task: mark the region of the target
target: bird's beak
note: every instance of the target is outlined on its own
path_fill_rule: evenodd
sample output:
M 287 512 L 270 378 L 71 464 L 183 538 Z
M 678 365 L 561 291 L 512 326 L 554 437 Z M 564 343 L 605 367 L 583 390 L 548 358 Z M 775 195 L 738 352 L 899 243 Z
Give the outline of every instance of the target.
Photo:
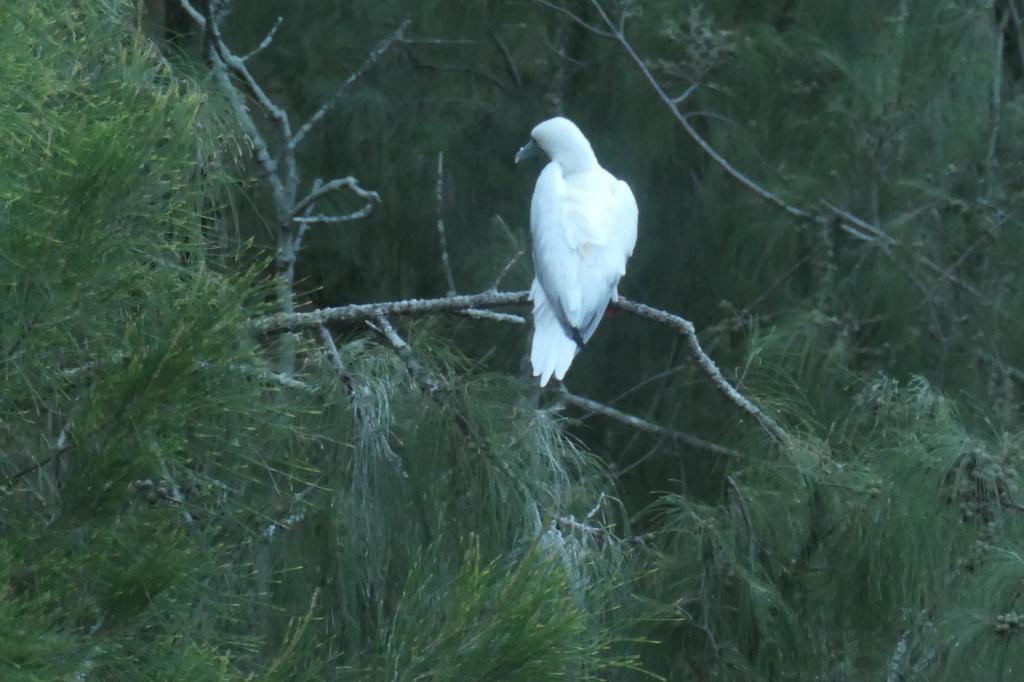
M 542 152 L 540 148 L 532 138 L 528 143 L 519 149 L 515 156 L 514 160 L 516 164 L 525 159 L 541 155 Z

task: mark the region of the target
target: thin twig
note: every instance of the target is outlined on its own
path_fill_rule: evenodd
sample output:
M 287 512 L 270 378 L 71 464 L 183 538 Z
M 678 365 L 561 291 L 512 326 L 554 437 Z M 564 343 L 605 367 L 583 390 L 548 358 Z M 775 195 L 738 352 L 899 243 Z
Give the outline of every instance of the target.
M 598 29 L 562 7 L 546 0 L 533 0 L 538 3 L 561 13 L 596 34 L 615 40 L 638 68 L 659 99 L 666 105 L 671 113 L 687 134 L 716 164 L 741 185 L 761 198 L 798 220 L 825 223 L 829 218 L 789 203 L 776 194 L 754 181 L 735 167 L 711 145 L 691 124 L 687 115 L 680 112 L 679 105 L 697 85 L 692 85 L 684 94 L 674 98 L 668 95 L 645 62 L 627 39 L 621 25 L 617 26 L 606 12 L 598 0 L 590 1 L 609 30 Z M 851 221 L 858 227 L 887 240 L 891 239 L 880 230 L 853 216 L 847 212 L 843 212 L 842 219 Z
M 497 277 L 488 290 L 489 291 L 497 291 L 498 287 L 524 252 L 523 250 L 519 250 L 508 262 L 499 273 Z
M 283 16 L 278 16 L 272 28 L 260 43 L 255 48 L 245 55 L 241 57 L 241 61 L 245 62 L 259 54 L 270 46 L 278 29 L 283 22 Z
M 848 211 L 833 205 L 826 201 L 821 202 L 833 213 L 841 219 L 840 226 L 844 228 L 854 227 L 859 228 L 869 234 L 865 235 L 855 231 L 847 232 L 861 239 L 867 241 L 872 241 L 877 238 L 882 240 L 885 245 L 890 246 L 896 243 L 895 239 L 877 227 L 859 218 Z
M 217 20 L 208 20 L 205 28 L 216 52 L 226 66 L 232 70 L 246 85 L 253 97 L 277 124 L 283 141 L 292 140 L 290 119 L 286 110 L 274 103 L 246 66 L 244 59 L 234 54 L 227 46 L 222 37 Z M 294 154 L 291 149 L 287 149 L 283 157 L 288 203 L 293 199 L 298 182 L 298 177 Z M 278 207 L 282 212 L 287 206 L 283 204 Z
M 447 295 L 452 296 L 456 294 L 456 289 L 450 261 L 443 212 L 444 166 L 444 152 L 439 150 L 437 158 L 436 185 L 435 195 L 436 205 L 436 225 L 439 243 L 442 268 L 448 284 Z
M 812 254 L 808 253 L 802 257 L 762 292 L 755 301 L 730 317 L 703 329 L 703 335 L 707 336 L 737 329 L 739 325 L 752 316 L 754 310 L 766 301 L 780 287 L 797 273 L 802 266 L 810 260 Z
M 402 39 L 406 30 L 411 23 L 408 18 L 401 23 L 397 29 L 382 40 L 373 48 L 363 62 L 337 89 L 334 93 L 295 134 L 287 143 L 288 150 L 293 152 L 316 124 L 320 122 L 327 114 L 343 97 L 351 86 L 377 63 L 393 44 Z
M 377 413 L 372 403 L 364 402 L 362 398 L 371 394 L 364 385 L 362 391 L 357 392 L 354 378 L 347 369 L 331 333 L 326 326 L 320 325 L 319 330 L 320 336 L 339 381 L 348 393 L 353 409 L 353 415 L 360 428 L 360 434 L 371 433 L 374 440 L 378 441 L 379 449 L 383 454 L 384 458 L 392 465 L 400 476 L 407 477 L 402 467 L 401 459 L 390 445 L 388 429 L 378 427 Z
M 360 219 L 369 215 L 372 211 L 372 204 L 367 204 L 363 207 L 350 213 L 333 215 L 321 214 L 297 217 L 292 219 L 295 223 L 305 224 L 328 223 L 333 224 L 347 222 Z
M 614 34 L 599 28 L 586 21 L 576 14 L 562 6 L 546 0 L 534 0 L 535 2 L 563 15 L 584 28 L 596 34 L 609 38 L 615 38 Z
M 717 389 L 744 412 L 755 418 L 760 425 L 779 443 L 785 443 L 787 439 L 785 431 L 768 415 L 727 381 L 714 361 L 706 354 L 701 346 L 693 323 L 686 319 L 659 309 L 631 301 L 620 296 L 615 307 L 632 314 L 669 327 L 685 338 L 691 356 L 705 375 Z
M 303 240 L 310 227 L 309 223 L 302 223 L 293 238 L 293 253 L 297 255 L 300 251 Z M 310 195 L 317 195 L 322 190 L 323 182 L 321 178 L 315 178 Z M 309 217 L 315 209 L 315 201 L 310 201 L 305 207 L 302 217 Z
M 327 194 L 344 188 L 350 191 L 368 204 L 381 203 L 381 196 L 376 192 L 362 188 L 356 178 L 351 176 L 337 178 L 326 183 L 315 184 L 310 193 L 296 204 L 292 212 L 293 218 L 298 217 L 312 204 Z
M 593 5 L 610 31 L 594 31 L 601 35 L 614 39 L 622 48 L 639 69 L 649 84 L 694 142 L 717 164 L 744 187 L 799 220 L 812 220 L 816 217 L 810 212 L 792 205 L 752 180 L 737 169 L 705 140 L 697 131 L 661 86 L 644 61 L 611 19 L 597 0 L 591 0 Z M 551 8 L 557 8 L 546 0 L 534 0 Z M 583 25 L 593 30 L 591 26 L 583 21 Z
M 316 387 L 285 374 L 266 369 L 235 363 L 230 363 L 226 367 L 243 375 L 268 383 L 276 384 L 284 388 L 288 388 L 306 393 L 316 393 Z M 197 361 L 195 366 L 205 369 L 210 368 L 210 363 L 203 361 Z
M 232 108 L 243 130 L 253 146 L 256 158 L 262 167 L 269 183 L 278 209 L 288 203 L 286 189 L 279 175 L 279 167 L 249 112 L 244 99 L 228 74 L 228 67 L 215 49 L 209 56 L 212 64 L 212 71 L 215 79 L 225 93 Z M 189 0 L 179 0 L 180 4 L 201 29 L 209 33 L 206 19 L 190 4 Z
M 331 333 L 325 325 L 319 325 L 319 331 L 320 335 L 339 381 L 343 386 L 351 398 L 355 397 L 355 388 L 353 378 L 347 369 L 345 365 Z
M 490 73 L 481 69 L 470 67 L 431 63 L 424 60 L 417 55 L 408 45 L 405 50 L 406 55 L 415 67 L 428 70 L 465 74 L 476 77 L 485 79 L 503 92 L 508 93 L 506 86 L 502 81 Z
M 402 45 L 480 45 L 482 41 L 475 39 L 439 38 L 400 38 L 395 42 Z
M 292 212 L 291 222 L 298 223 L 304 227 L 316 223 L 341 223 L 363 218 L 372 212 L 374 205 L 381 202 L 381 198 L 377 192 L 364 189 L 359 184 L 358 180 L 352 176 L 348 176 L 323 183 L 318 178 L 310 193 L 300 201 L 296 205 Z M 366 202 L 362 208 L 347 214 L 331 215 L 319 214 L 313 215 L 312 211 L 316 201 L 331 192 L 336 191 L 343 188 L 348 189 Z M 301 238 L 297 237 L 293 250 L 297 254 Z M 299 234 L 303 235 L 305 230 L 301 228 Z
M 513 314 L 501 313 L 494 311 L 474 308 L 463 311 L 459 311 L 458 314 L 472 319 L 485 320 L 518 325 L 526 325 L 526 320 L 522 316 Z
M 579 408 L 594 414 L 599 414 L 626 425 L 634 429 L 670 439 L 700 451 L 722 456 L 737 457 L 741 454 L 734 450 L 683 432 L 668 428 L 622 411 L 605 404 L 580 396 L 571 393 L 563 387 L 561 394 L 565 401 Z
M 528 291 L 515 292 L 486 292 L 470 295 L 464 295 L 431 299 L 412 299 L 364 304 L 356 304 L 337 307 L 320 309 L 310 312 L 284 314 L 280 313 L 261 318 L 255 322 L 257 329 L 262 332 L 317 326 L 329 322 L 348 322 L 374 319 L 381 315 L 390 316 L 415 316 L 445 312 L 456 312 L 472 308 L 502 306 L 527 303 Z
M 672 105 L 676 107 L 683 103 L 698 89 L 700 83 L 699 81 L 693 83 L 680 95 L 669 100 Z
M 309 312 L 271 315 L 254 321 L 255 328 L 264 333 L 274 331 L 322 325 L 327 322 L 376 321 L 380 332 L 401 355 L 412 351 L 387 320 L 392 315 L 414 316 L 448 312 L 459 312 L 475 308 L 522 304 L 528 301 L 528 291 L 504 292 L 489 291 L 483 293 L 431 299 L 413 299 L 327 308 Z M 691 356 L 711 383 L 740 409 L 753 417 L 777 442 L 786 442 L 786 432 L 768 415 L 727 381 L 715 363 L 703 350 L 692 322 L 684 318 L 653 307 L 631 301 L 621 296 L 612 306 L 625 312 L 667 326 L 683 336 L 687 343 Z
M 791 204 L 742 173 L 704 139 L 661 86 L 643 59 L 627 39 L 621 26 L 617 26 L 603 8 L 599 0 L 590 1 L 609 30 L 598 29 L 566 9 L 547 0 L 533 0 L 564 15 L 596 34 L 615 40 L 634 63 L 658 97 L 666 106 L 691 139 L 720 167 L 739 184 L 797 220 L 826 225 L 835 218 Z M 901 245 L 897 241 L 879 228 L 847 211 L 833 206 L 830 210 L 838 220 L 837 227 L 854 237 L 881 246 L 888 255 L 893 256 L 888 247 Z M 979 290 L 961 279 L 947 273 L 945 269 L 932 262 L 911 247 L 903 247 L 912 259 L 922 264 L 970 293 L 981 301 L 990 301 Z M 1015 5 L 1011 2 L 1011 12 L 1016 26 L 1020 31 L 1020 24 Z
M 444 387 L 419 361 L 413 352 L 411 347 L 397 332 L 386 316 L 378 313 L 375 317 L 376 326 L 373 326 L 389 343 L 406 365 L 410 374 L 427 394 L 433 397 L 438 396 Z
M 508 48 L 496 30 L 491 31 L 492 38 L 496 44 L 517 87 L 522 87 L 522 79 L 511 54 Z

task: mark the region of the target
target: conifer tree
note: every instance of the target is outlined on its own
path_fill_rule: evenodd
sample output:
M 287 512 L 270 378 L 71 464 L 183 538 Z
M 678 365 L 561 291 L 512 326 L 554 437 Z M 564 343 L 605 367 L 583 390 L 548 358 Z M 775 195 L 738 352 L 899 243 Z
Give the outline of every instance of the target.
M 2 679 L 779 680 L 1014 680 L 1024 665 L 1022 434 L 1020 103 L 1024 63 L 1020 2 L 951 0 L 614 2 L 607 0 L 332 3 L 128 2 L 39 2 L 0 5 L 0 283 L 0 372 L 0 631 Z M 532 171 L 512 168 L 512 155 L 536 122 L 558 112 L 581 124 L 607 168 L 630 181 L 640 205 L 640 236 L 617 307 L 559 387 L 540 392 L 522 376 Z

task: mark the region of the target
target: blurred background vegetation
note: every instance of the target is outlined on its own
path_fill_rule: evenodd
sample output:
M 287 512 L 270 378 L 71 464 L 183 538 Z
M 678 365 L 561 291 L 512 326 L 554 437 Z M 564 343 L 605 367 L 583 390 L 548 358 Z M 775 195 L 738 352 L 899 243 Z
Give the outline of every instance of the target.
M 1024 385 L 1023 194 L 1024 44 L 1018 0 L 657 0 L 601 4 L 669 98 L 693 89 L 678 108 L 688 125 L 734 168 L 805 214 L 800 218 L 742 186 L 687 133 L 589 0 L 409 0 L 194 3 L 239 56 L 257 47 L 281 16 L 273 41 L 245 64 L 298 129 L 404 20 L 411 24 L 308 134 L 296 157 L 301 197 L 320 179 L 352 175 L 383 198 L 363 220 L 310 227 L 296 261 L 298 309 L 446 294 L 436 222 L 443 218 L 457 291 L 485 291 L 515 252 L 529 247 L 528 204 L 538 167 L 514 168 L 511 158 L 536 122 L 559 113 L 580 124 L 605 167 L 631 184 L 640 206 L 640 236 L 621 293 L 688 318 L 728 379 L 781 423 L 787 438 L 776 442 L 705 379 L 671 331 L 622 314 L 606 319 L 565 380 L 573 392 L 663 428 L 645 430 L 568 404 L 557 388 L 538 393 L 523 367 L 528 329 L 451 315 L 392 321 L 412 350 L 401 354 L 365 323 L 331 326 L 337 359 L 319 331 L 286 337 L 298 354 L 293 368 L 280 362 L 282 337 L 257 333 L 252 321 L 281 307 L 274 285 L 278 225 L 272 193 L 201 29 L 176 0 L 0 3 L 0 665 L 3 680 L 1013 680 L 1024 670 L 1024 493 L 1020 492 Z M 529 257 L 519 258 L 501 288 L 525 289 L 533 273 Z M 248 98 L 257 129 L 279 156 L 275 123 Z M 318 211 L 343 214 L 361 205 L 344 192 L 319 201 Z M 732 453 L 701 450 L 671 432 L 691 433 Z

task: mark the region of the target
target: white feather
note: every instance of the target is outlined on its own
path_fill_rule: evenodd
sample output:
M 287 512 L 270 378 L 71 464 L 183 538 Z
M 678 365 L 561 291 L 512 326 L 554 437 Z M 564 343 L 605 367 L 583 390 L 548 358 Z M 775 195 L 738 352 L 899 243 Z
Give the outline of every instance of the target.
M 580 346 L 592 337 L 611 299 L 617 298 L 617 283 L 623 275 L 637 237 L 637 205 L 628 184 L 614 177 L 598 164 L 589 143 L 576 126 L 565 118 L 553 118 L 536 126 L 531 135 L 551 159 L 538 178 L 531 204 L 531 228 L 536 276 L 532 290 L 535 326 L 531 356 L 534 375 L 539 377 L 542 387 L 552 377 L 563 378 Z

